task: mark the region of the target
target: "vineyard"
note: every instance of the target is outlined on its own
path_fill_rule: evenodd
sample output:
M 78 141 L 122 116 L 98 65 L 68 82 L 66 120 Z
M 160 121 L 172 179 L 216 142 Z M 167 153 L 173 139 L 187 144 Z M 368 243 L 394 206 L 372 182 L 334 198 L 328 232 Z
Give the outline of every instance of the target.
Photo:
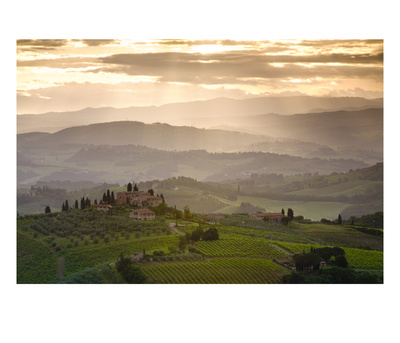
M 242 215 L 225 216 L 224 223 L 208 224 L 186 220 L 180 220 L 176 228 L 169 227 L 169 221 L 161 217 L 152 221 L 139 221 L 129 218 L 129 213 L 120 211 L 118 215 L 110 215 L 103 213 L 77 210 L 64 213 L 20 217 L 17 221 L 17 283 L 124 283 L 123 279 L 115 267 L 116 261 L 123 256 L 131 256 L 136 253 L 143 254 L 142 261 L 137 264 L 148 278 L 149 283 L 203 284 L 282 283 L 282 277 L 291 273 L 291 253 L 311 252 L 311 248 L 342 246 L 350 268 L 383 271 L 383 251 L 355 248 L 351 245 L 366 242 L 372 246 L 380 247 L 382 243 L 382 236 L 374 236 L 336 225 L 293 223 L 288 226 L 254 220 Z M 218 238 L 211 240 L 203 238 L 195 241 L 186 239 L 199 230 L 207 231 L 212 228 L 218 230 Z M 338 236 L 341 240 L 350 242 L 355 237 L 358 241 L 349 245 L 336 245 Z
M 206 256 L 225 257 L 261 257 L 270 259 L 282 257 L 286 257 L 287 255 L 270 243 L 270 241 L 263 238 L 253 238 L 246 236 L 221 234 L 219 240 L 210 242 L 206 241 L 200 241 L 196 243 L 196 249 Z
M 25 235 L 17 234 L 17 283 L 43 283 L 55 277 L 56 273 L 56 263 L 55 265 L 56 258 L 53 252 L 45 247 L 39 242 L 35 241 L 24 236 Z
M 288 272 L 284 268 L 269 260 L 252 258 L 214 258 L 209 262 L 160 263 L 158 264 L 145 265 L 143 268 L 144 273 L 155 283 L 172 284 L 271 284 L 280 283 L 280 276 Z
M 376 269 L 383 270 L 383 253 L 378 251 L 366 250 L 352 248 L 348 248 L 344 247 L 343 249 L 345 252 L 345 256 L 349 264 L 349 267 L 359 269 Z M 323 246 L 317 246 L 315 245 L 295 243 L 281 242 L 274 242 L 277 244 L 295 253 L 310 252 L 312 246 L 315 248 L 320 248 Z

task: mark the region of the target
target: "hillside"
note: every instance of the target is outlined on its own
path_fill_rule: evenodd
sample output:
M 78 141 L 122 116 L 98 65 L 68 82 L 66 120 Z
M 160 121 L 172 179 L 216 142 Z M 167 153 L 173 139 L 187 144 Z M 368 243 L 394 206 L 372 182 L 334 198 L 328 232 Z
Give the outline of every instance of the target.
M 208 119 L 230 117 L 246 117 L 269 113 L 274 113 L 285 115 L 300 113 L 377 108 L 383 108 L 383 99 L 369 99 L 350 97 L 326 97 L 296 96 L 294 97 L 263 97 L 240 100 L 225 98 L 219 98 L 210 100 L 171 104 L 155 107 L 132 107 L 119 109 L 115 108 L 86 108 L 78 111 L 66 112 L 53 112 L 41 114 L 26 114 L 17 116 L 17 133 L 23 133 L 36 131 L 55 132 L 68 127 L 115 121 L 143 121 L 147 123 L 164 122 L 175 125 L 185 125 L 208 128 Z
M 192 127 L 182 127 L 159 123 L 151 124 L 145 124 L 141 122 L 126 121 L 97 124 L 67 128 L 51 134 L 38 136 L 36 140 L 28 139 L 29 145 L 42 146 L 51 146 L 65 144 L 83 144 L 106 145 L 126 145 L 130 144 L 146 146 L 152 148 L 167 150 L 191 150 L 204 149 L 210 151 L 226 152 L 239 149 L 245 145 L 257 142 L 266 141 L 267 137 L 259 135 L 253 135 L 230 131 L 218 130 L 209 130 L 199 129 Z M 25 141 L 25 134 L 20 137 Z
M 256 134 L 263 134 L 281 139 L 286 138 L 298 140 L 333 147 L 340 146 L 349 149 L 360 148 L 372 150 L 382 154 L 383 144 L 383 108 L 368 108 L 370 109 L 341 111 L 306 113 L 299 113 L 289 116 L 274 114 L 267 114 L 250 116 L 246 118 L 242 117 L 208 118 L 196 120 L 197 124 L 209 128 L 221 129 L 246 132 Z
M 155 193 L 164 195 L 169 204 L 173 205 L 182 210 L 186 205 L 193 211 L 199 213 L 221 212 L 226 213 L 263 211 L 280 212 L 282 208 L 292 208 L 297 214 L 313 220 L 319 220 L 323 218 L 335 220 L 340 212 L 343 219 L 383 211 L 383 164 L 377 164 L 371 167 L 354 170 L 346 173 L 335 173 L 325 176 L 308 173 L 291 176 L 285 176 L 281 174 L 254 174 L 246 178 L 220 182 L 201 182 L 192 178 L 179 176 L 165 179 L 160 178 L 137 183 L 140 190 L 147 190 L 153 188 Z M 34 197 L 21 193 L 31 188 L 21 188 L 21 192 L 18 198 L 18 212 L 24 214 L 42 212 L 45 205 L 51 205 L 53 210 L 58 210 L 65 199 L 72 203 L 83 196 L 99 200 L 104 192 L 109 189 L 115 192 L 123 191 L 127 187 L 121 187 L 117 184 L 98 183 L 94 184 L 93 179 L 85 182 L 79 181 L 72 182 L 58 181 L 54 178 L 45 178 L 36 185 L 43 190 Z
M 256 152 L 232 153 L 211 153 L 204 150 L 174 151 L 165 151 L 137 145 L 104 145 L 82 144 L 67 144 L 61 139 L 57 140 L 49 135 L 49 140 L 40 139 L 40 143 L 24 142 L 22 137 L 18 144 L 18 184 L 33 184 L 38 181 L 51 181 L 62 180 L 79 181 L 90 180 L 95 182 L 124 183 L 129 180 L 143 181 L 157 179 L 164 179 L 176 176 L 186 176 L 205 181 L 219 181 L 238 178 L 246 178 L 253 173 L 276 173 L 286 175 L 305 173 L 329 174 L 333 172 L 344 172 L 349 170 L 367 167 L 366 163 L 349 159 L 335 159 L 323 160 L 319 158 L 304 158 L 286 155 Z

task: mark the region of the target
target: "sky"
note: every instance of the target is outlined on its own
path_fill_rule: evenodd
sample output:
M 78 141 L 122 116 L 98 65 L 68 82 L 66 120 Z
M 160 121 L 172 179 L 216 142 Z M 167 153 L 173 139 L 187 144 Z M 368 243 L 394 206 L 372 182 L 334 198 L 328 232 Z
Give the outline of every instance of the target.
M 158 106 L 169 103 L 203 100 L 224 97 L 240 99 L 262 96 L 310 95 L 315 96 L 353 96 L 369 98 L 383 97 L 383 39 L 275 39 L 271 40 L 237 39 L 184 39 L 166 39 L 160 34 L 159 38 L 141 40 L 129 39 L 17 39 L 17 114 L 24 114 L 69 111 L 90 107 L 103 107 Z

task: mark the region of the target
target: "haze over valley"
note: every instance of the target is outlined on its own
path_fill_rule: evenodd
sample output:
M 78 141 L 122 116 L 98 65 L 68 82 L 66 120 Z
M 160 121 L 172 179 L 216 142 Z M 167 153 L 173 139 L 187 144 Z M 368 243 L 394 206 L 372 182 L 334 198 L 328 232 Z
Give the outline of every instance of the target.
M 144 42 L 120 40 L 18 40 L 17 45 L 18 54 L 17 153 L 18 212 L 22 214 L 40 212 L 46 200 L 51 202 L 52 210 L 57 211 L 57 200 L 31 196 L 32 188 L 50 185 L 72 199 L 73 194 L 83 196 L 94 193 L 97 188 L 123 190 L 129 182 L 160 190 L 180 209 L 187 205 L 195 211 L 229 213 L 267 211 L 278 212 L 283 207 L 296 207 L 296 212 L 314 220 L 325 218 L 332 220 L 342 213 L 345 218 L 383 210 L 383 43 L 379 40 L 252 41 L 212 40 L 207 41 L 173 40 L 156 40 Z

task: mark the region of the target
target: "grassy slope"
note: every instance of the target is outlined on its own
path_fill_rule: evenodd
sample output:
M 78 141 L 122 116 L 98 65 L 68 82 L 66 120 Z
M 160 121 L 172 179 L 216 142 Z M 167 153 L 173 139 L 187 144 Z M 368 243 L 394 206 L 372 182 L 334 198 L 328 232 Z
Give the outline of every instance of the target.
M 255 278 L 245 276 L 248 268 L 240 266 L 249 262 L 249 258 L 263 260 L 267 263 L 272 263 L 272 258 L 283 259 L 290 259 L 285 249 L 279 250 L 276 245 L 278 243 L 288 250 L 298 251 L 311 246 L 341 246 L 345 249 L 350 265 L 356 268 L 369 268 L 383 270 L 383 246 L 382 237 L 368 235 L 348 228 L 336 225 L 293 223 L 281 233 L 273 232 L 273 244 L 270 243 L 269 233 L 258 229 L 243 228 L 223 226 L 219 228 L 221 232 L 221 240 L 216 242 L 199 242 L 197 248 L 208 256 L 211 262 L 218 257 L 220 262 L 225 259 L 233 263 L 232 273 L 226 276 L 224 269 L 208 263 L 178 260 L 167 262 L 145 264 L 144 270 L 155 282 L 168 283 L 194 283 L 218 283 L 260 283 L 280 282 L 275 276 L 281 276 L 286 271 L 282 269 L 280 275 L 261 277 L 259 273 Z M 48 236 L 40 235 L 34 239 L 30 229 L 23 231 L 20 224 L 18 235 L 18 283 L 36 283 L 55 282 L 56 268 L 56 258 L 62 256 L 65 261 L 65 271 L 68 278 L 58 281 L 68 283 L 122 283 L 121 279 L 104 263 L 108 261 L 115 261 L 121 253 L 125 255 L 144 249 L 149 253 L 153 250 L 164 250 L 168 252 L 168 247 L 177 243 L 178 239 L 176 235 L 135 238 L 122 239 L 108 243 L 91 244 L 87 246 L 79 242 L 78 247 L 66 248 L 69 238 L 56 238 L 57 244 L 63 248 L 59 253 L 53 251 L 47 242 Z M 183 263 L 196 278 L 185 280 L 185 272 L 177 278 L 158 279 L 152 266 L 164 274 L 169 270 L 173 271 L 175 263 Z M 260 267 L 257 261 L 257 270 L 269 273 L 272 265 Z M 358 249 L 364 246 L 377 251 Z M 196 268 L 203 270 L 203 274 L 197 271 L 193 272 Z M 289 234 L 297 232 L 300 236 Z M 197 267 L 193 268 L 194 263 Z

